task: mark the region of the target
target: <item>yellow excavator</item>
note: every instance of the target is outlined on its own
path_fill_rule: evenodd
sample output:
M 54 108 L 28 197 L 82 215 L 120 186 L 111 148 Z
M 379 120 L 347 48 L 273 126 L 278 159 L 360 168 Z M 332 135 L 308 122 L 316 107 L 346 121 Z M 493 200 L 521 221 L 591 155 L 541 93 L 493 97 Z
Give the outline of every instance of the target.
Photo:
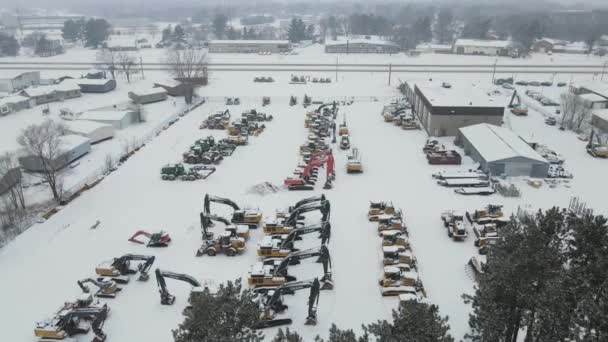
M 288 267 L 291 265 L 298 265 L 302 260 L 310 258 L 317 257 L 316 263 L 322 263 L 324 273 L 321 281 L 322 285 L 320 289 L 329 290 L 333 289 L 332 273 L 331 268 L 331 259 L 329 251 L 326 245 L 301 251 L 293 252 L 284 258 L 271 258 L 267 259 L 262 262 L 258 262 L 253 266 L 251 271 L 248 275 L 248 281 L 249 285 L 256 288 L 256 292 L 264 291 L 263 289 L 271 290 L 275 287 L 280 286 L 290 281 L 296 281 L 295 277 L 288 274 Z
M 266 235 L 262 240 L 257 249 L 257 255 L 264 258 L 273 257 L 286 257 L 292 252 L 297 250 L 294 246 L 294 241 L 301 240 L 301 236 L 309 233 L 318 232 L 320 233 L 319 237 L 323 245 L 329 242 L 331 235 L 331 226 L 329 222 L 321 222 L 323 223 L 301 227 L 294 229 L 288 234 Z
M 263 229 L 266 234 L 289 234 L 292 230 L 297 228 L 297 226 L 302 224 L 303 214 L 314 211 L 320 211 L 322 215 L 321 223 L 328 221 L 331 209 L 330 202 L 326 200 L 300 206 L 290 212 L 286 218 L 279 217 L 273 220 L 269 220 L 265 222 Z
M 257 228 L 262 219 L 262 214 L 259 209 L 249 208 L 242 209 L 233 201 L 229 199 L 206 194 L 204 198 L 204 214 L 209 216 L 210 212 L 210 203 L 212 202 L 227 205 L 233 208 L 233 213 L 232 217 L 230 221 L 235 224 L 244 224 L 249 226 L 249 228 Z
M 126 255 L 103 262 L 96 267 L 95 271 L 98 277 L 97 281 L 105 281 L 105 278 L 109 278 L 119 284 L 125 284 L 129 282 L 129 275 L 139 273 L 138 281 L 146 281 L 150 278 L 148 273 L 155 260 L 155 256 L 138 255 L 130 254 L 126 254 Z M 130 266 L 131 261 L 143 261 L 142 263 L 138 264 L 137 269 L 132 269 Z
M 107 304 L 102 305 L 98 302 L 93 303 L 93 296 L 88 297 L 72 302 L 68 302 L 51 318 L 37 323 L 34 332 L 35 336 L 46 342 L 54 340 L 61 340 L 79 334 L 86 334 L 93 329 L 93 342 L 100 342 L 105 341 L 106 335 L 102 329 L 109 311 Z M 89 322 L 88 326 L 83 323 Z

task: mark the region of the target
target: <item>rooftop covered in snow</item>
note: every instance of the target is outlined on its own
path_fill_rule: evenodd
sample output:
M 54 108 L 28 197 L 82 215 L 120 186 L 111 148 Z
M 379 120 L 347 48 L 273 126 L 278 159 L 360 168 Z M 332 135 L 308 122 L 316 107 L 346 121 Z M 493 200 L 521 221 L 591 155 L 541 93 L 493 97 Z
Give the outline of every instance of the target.
M 441 81 L 416 82 L 415 85 L 433 107 L 504 107 L 505 105 L 503 97 L 495 97 L 488 95 L 488 93 L 474 83 L 464 82 L 450 83 L 450 88 L 446 88 Z
M 503 160 L 518 157 L 523 157 L 537 161 L 546 162 L 546 160 L 541 156 L 516 134 L 507 128 L 497 126 L 483 123 L 458 129 L 461 133 L 475 148 L 484 159 L 488 162 Z
M 511 41 L 503 40 L 490 40 L 468 39 L 457 39 L 454 44 L 456 46 L 467 46 L 482 47 L 505 48 L 509 47 L 511 45 Z

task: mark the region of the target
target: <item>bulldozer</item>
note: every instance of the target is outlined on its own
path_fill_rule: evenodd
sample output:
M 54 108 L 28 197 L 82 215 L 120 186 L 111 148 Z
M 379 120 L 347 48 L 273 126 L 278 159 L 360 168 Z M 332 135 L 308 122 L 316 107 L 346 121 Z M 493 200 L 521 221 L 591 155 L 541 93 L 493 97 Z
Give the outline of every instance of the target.
M 199 257 L 205 255 L 212 256 L 216 256 L 219 252 L 231 257 L 238 254 L 242 254 L 245 250 L 245 239 L 238 237 L 233 237 L 231 232 L 227 231 L 223 231 L 218 238 L 206 239 L 204 240 L 202 245 L 197 251 L 196 256 Z
M 405 235 L 399 230 L 385 230 L 380 233 L 382 240 L 382 246 L 400 246 L 404 248 L 404 249 L 409 248 L 409 241 Z
M 413 253 L 409 247 L 407 248 L 397 245 L 391 246 L 382 246 L 383 256 L 383 265 L 388 266 L 394 266 L 402 270 L 409 271 L 412 269 L 416 268 L 416 259 Z
M 395 214 L 391 215 L 379 215 L 377 220 L 378 224 L 378 232 L 380 233 L 386 230 L 398 230 L 407 235 L 407 228 L 403 221 L 403 215 L 400 209 Z
M 194 168 L 187 169 L 182 163 L 178 163 L 176 164 L 170 164 L 166 165 L 161 168 L 161 179 L 169 181 L 179 180 L 186 181 L 192 181 L 200 179 L 205 179 L 207 178 L 216 171 L 216 168 L 212 166 L 198 166 Z
M 486 208 L 475 210 L 472 215 L 467 211 L 466 215 L 470 222 L 476 222 L 483 219 L 490 218 L 500 218 L 504 216 L 502 209 L 502 205 L 495 205 L 489 204 Z
M 421 282 L 419 278 L 417 273 L 412 271 L 404 271 L 394 266 L 384 266 L 383 271 L 383 278 L 379 282 L 380 286 L 385 288 L 389 287 L 408 286 L 417 287 L 421 286 Z
M 592 130 L 586 149 L 589 154 L 595 158 L 608 158 L 608 145 L 602 143 L 599 135 L 595 134 L 595 130 Z M 594 143 L 594 137 L 596 141 Z
M 377 222 L 380 215 L 393 215 L 395 212 L 395 208 L 391 202 L 370 202 L 370 207 L 368 211 L 368 220 L 372 222 Z
M 347 156 L 347 165 L 346 169 L 347 173 L 361 173 L 363 172 L 363 168 L 360 154 L 358 148 L 353 148 L 350 155 Z
M 199 128 L 202 129 L 218 129 L 222 130 L 226 129 L 229 125 L 231 116 L 229 110 L 220 111 L 211 115 L 206 119 L 202 122 Z

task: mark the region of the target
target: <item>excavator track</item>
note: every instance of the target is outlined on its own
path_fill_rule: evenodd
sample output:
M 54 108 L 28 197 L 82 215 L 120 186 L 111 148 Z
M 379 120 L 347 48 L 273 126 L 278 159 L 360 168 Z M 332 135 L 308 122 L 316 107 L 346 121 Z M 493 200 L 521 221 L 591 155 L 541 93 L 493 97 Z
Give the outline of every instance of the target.
M 275 320 L 271 320 L 261 321 L 255 324 L 253 328 L 254 330 L 262 329 L 279 326 L 292 324 L 292 319 L 273 319 Z

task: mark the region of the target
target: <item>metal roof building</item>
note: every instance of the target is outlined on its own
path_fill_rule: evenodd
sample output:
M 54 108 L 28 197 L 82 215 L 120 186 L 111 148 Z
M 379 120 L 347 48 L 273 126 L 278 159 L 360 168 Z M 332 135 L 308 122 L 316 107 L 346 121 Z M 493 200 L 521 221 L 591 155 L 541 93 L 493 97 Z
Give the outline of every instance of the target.
M 47 164 L 52 163 L 56 169 L 61 169 L 91 151 L 90 139 L 77 135 L 65 135 L 61 137 L 60 149 L 60 153 L 54 160 L 46 161 Z M 23 169 L 35 172 L 43 171 L 45 169 L 43 161 L 37 155 L 26 155 L 19 158 L 19 162 Z
M 482 170 L 494 176 L 506 175 L 507 176 L 524 176 L 542 178 L 547 176 L 549 168 L 549 162 L 539 154 L 522 139 L 509 129 L 485 123 L 466 127 L 460 128 L 456 138 L 456 143 L 464 148 L 465 154 L 470 156 L 474 160 L 480 164 Z

